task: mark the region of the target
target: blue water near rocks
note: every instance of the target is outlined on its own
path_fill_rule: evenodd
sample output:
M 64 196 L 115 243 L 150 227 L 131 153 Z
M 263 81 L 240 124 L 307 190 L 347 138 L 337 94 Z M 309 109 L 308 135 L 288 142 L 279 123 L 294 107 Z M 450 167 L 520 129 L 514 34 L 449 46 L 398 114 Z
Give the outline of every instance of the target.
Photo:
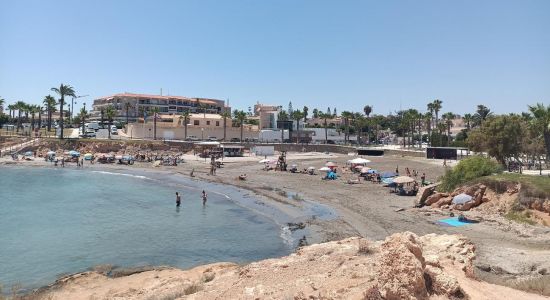
M 50 283 L 62 275 L 82 271 L 96 265 L 107 264 L 123 267 L 151 265 L 168 265 L 186 268 L 201 264 L 220 261 L 244 262 L 289 254 L 293 246 L 281 238 L 281 227 L 268 218 L 234 203 L 222 194 L 210 193 L 206 207 L 202 206 L 200 194 L 202 187 L 198 188 L 191 182 L 179 185 L 176 180 L 165 184 L 161 177 L 149 178 L 145 175 L 123 174 L 89 170 L 76 170 L 44 168 L 1 167 L 0 172 L 0 283 L 7 287 L 19 283 L 25 288 L 33 288 Z M 178 210 L 175 206 L 175 190 L 182 192 L 182 205 Z

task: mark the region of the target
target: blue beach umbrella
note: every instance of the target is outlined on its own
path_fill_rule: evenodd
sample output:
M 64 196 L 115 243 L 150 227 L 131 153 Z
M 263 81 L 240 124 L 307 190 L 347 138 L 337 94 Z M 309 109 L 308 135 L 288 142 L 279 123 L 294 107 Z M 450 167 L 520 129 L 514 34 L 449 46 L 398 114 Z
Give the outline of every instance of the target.
M 378 171 L 374 169 L 371 169 L 367 171 L 367 174 L 377 174 L 378 172 Z
M 75 157 L 79 157 L 80 155 L 80 153 L 78 151 L 72 150 L 70 152 L 69 150 L 69 155 Z

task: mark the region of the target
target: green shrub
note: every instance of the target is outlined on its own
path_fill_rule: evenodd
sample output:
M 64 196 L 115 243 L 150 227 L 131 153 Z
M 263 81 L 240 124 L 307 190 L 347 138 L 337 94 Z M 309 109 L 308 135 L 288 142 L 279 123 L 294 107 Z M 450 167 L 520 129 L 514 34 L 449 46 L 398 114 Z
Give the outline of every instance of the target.
M 453 168 L 446 171 L 445 175 L 441 179 L 441 185 L 437 188 L 441 191 L 449 192 L 462 184 L 475 179 L 495 173 L 498 173 L 502 171 L 501 167 L 494 160 L 480 156 L 472 156 L 461 161 Z

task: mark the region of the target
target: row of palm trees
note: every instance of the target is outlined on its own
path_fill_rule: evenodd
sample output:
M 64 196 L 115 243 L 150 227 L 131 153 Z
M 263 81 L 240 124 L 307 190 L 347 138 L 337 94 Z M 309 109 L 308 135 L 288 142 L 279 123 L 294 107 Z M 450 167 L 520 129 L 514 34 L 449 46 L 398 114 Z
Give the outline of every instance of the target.
M 52 114 L 57 111 L 55 106 L 59 103 L 59 111 L 60 115 L 59 120 L 59 125 L 61 133 L 60 138 L 63 138 L 63 125 L 64 121 L 63 116 L 63 110 L 65 103 L 65 97 L 76 97 L 74 88 L 69 85 L 62 84 L 58 87 L 50 88 L 54 92 L 60 97 L 58 102 L 52 95 L 46 96 L 43 100 L 42 105 L 35 105 L 26 103 L 22 100 L 6 106 L 9 112 L 9 116 L 13 121 L 16 120 L 17 124 L 17 133 L 21 127 L 22 129 L 23 120 L 30 122 L 32 131 L 37 124 L 40 129 L 42 126 L 42 114 L 47 112 L 47 127 L 50 132 L 52 125 Z M 1 99 L 0 106 L 4 107 L 5 103 L 5 99 Z M 38 116 L 38 122 L 35 122 L 35 117 Z M 31 117 L 29 120 L 29 114 Z M 16 111 L 17 113 L 17 119 L 16 116 Z

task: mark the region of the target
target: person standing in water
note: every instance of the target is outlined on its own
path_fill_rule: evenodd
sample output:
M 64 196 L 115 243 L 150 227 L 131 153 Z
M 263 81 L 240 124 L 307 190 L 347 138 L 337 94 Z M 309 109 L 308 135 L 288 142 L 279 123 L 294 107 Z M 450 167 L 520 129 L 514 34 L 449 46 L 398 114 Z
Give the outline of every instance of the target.
M 181 204 L 181 197 L 177 191 L 176 193 L 176 205 L 178 208 Z
M 203 206 L 206 204 L 207 200 L 207 192 L 206 194 L 205 190 L 202 191 L 202 196 Z

